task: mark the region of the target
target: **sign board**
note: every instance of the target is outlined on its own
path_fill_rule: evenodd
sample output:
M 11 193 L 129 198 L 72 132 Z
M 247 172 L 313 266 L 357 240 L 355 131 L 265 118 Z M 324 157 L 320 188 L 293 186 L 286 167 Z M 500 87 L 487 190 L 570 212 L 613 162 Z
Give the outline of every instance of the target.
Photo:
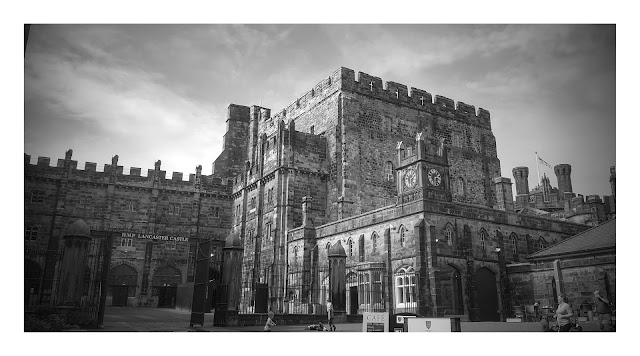
M 452 332 L 452 322 L 450 318 L 407 318 L 407 332 Z
M 388 313 L 384 312 L 363 312 L 363 327 L 362 332 L 389 332 L 389 317 Z

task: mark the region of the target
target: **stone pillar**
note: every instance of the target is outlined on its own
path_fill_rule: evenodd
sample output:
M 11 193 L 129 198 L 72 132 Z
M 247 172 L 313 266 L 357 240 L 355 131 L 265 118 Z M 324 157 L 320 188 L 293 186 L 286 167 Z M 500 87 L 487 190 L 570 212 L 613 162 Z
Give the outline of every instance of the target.
M 233 233 L 227 238 L 223 252 L 223 273 L 222 280 L 224 285 L 226 285 L 226 299 L 227 303 L 225 311 L 219 311 L 226 313 L 226 326 L 238 326 L 238 309 L 241 297 L 241 285 L 242 259 L 243 249 L 242 242 L 237 233 Z
M 61 264 L 60 285 L 58 291 L 58 295 L 57 304 L 61 306 L 80 306 L 83 291 L 85 270 L 89 244 L 91 240 L 89 228 L 85 222 L 79 219 L 73 223 L 64 236 L 64 250 L 63 259 Z
M 329 263 L 329 284 L 331 300 L 334 310 L 334 323 L 346 323 L 346 253 L 340 241 L 339 241 L 330 248 L 328 253 Z
M 511 290 L 506 268 L 505 247 L 504 236 L 500 230 L 496 230 L 496 234 L 498 242 L 498 246 L 496 251 L 498 259 L 500 292 L 501 294 L 500 299 L 502 303 L 500 310 L 501 317 L 501 321 L 505 321 L 512 314 L 511 309 Z
M 416 260 L 416 270 L 418 274 L 418 282 L 419 284 L 417 289 L 419 294 L 418 301 L 418 309 L 417 314 L 421 316 L 426 316 L 431 315 L 429 272 L 429 261 L 428 252 L 429 248 L 426 246 L 430 245 L 427 239 L 424 219 L 420 219 L 418 223 L 414 227 L 414 234 L 417 238 L 418 246 L 418 252 Z

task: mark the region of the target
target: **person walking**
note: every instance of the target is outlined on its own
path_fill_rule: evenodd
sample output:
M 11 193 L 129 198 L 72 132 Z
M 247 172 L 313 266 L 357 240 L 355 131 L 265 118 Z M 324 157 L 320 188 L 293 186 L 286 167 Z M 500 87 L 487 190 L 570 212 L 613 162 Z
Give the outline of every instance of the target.
M 557 323 L 560 332 L 567 332 L 571 330 L 572 325 L 570 320 L 573 315 L 573 311 L 567 302 L 568 302 L 568 298 L 562 295 L 558 295 L 558 301 L 559 305 L 555 315 L 556 315 Z
M 599 291 L 597 289 L 594 294 L 596 304 L 596 308 L 598 315 L 598 324 L 600 331 L 613 331 L 610 303 L 607 299 L 601 296 Z
M 270 332 L 272 326 L 276 326 L 276 324 L 273 320 L 274 316 L 274 314 L 271 310 L 268 314 L 268 318 L 266 323 L 264 327 L 264 331 L 266 332 Z
M 332 303 L 331 303 L 330 299 L 327 299 L 327 305 L 328 320 L 329 330 L 332 331 L 336 331 L 336 328 L 334 324 L 333 323 L 334 312 Z

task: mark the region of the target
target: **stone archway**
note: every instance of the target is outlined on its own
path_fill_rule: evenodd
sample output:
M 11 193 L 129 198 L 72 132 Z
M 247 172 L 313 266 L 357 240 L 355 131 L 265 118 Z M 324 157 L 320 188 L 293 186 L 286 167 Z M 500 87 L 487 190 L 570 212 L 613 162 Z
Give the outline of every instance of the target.
M 126 306 L 129 297 L 135 297 L 138 275 L 137 271 L 131 266 L 125 264 L 121 264 L 112 268 L 109 272 L 108 281 L 107 279 L 108 288 L 107 295 L 112 297 L 112 306 Z
M 165 266 L 160 268 L 159 268 L 154 272 L 151 285 L 152 287 L 152 295 L 158 297 L 158 307 L 161 308 L 165 307 L 167 308 L 171 308 L 175 307 L 177 292 L 177 288 L 178 284 L 182 283 L 182 278 L 181 273 L 177 268 L 170 266 Z
M 499 311 L 498 292 L 496 286 L 496 274 L 486 267 L 483 267 L 478 269 L 476 273 L 477 295 L 477 303 L 479 311 L 479 317 L 480 321 L 500 321 Z
M 441 295 L 441 304 L 439 307 L 443 312 L 444 314 L 461 315 L 465 314 L 464 313 L 462 278 L 460 270 L 454 266 L 449 264 L 445 264 L 440 269 L 438 273 L 438 278 Z

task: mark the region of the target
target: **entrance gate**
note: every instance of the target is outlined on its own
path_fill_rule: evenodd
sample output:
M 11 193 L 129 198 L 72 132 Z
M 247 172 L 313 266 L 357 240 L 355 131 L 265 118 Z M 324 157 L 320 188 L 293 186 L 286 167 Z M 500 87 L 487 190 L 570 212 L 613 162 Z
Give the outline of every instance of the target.
M 498 321 L 500 320 L 498 312 L 498 299 L 496 285 L 496 279 L 493 272 L 486 268 L 479 268 L 476 275 L 477 287 L 477 293 L 480 321 Z
M 267 313 L 268 305 L 268 284 L 257 283 L 256 288 L 255 313 Z
M 194 287 L 191 311 L 190 327 L 197 324 L 198 325 L 204 326 L 204 314 L 207 308 L 206 303 L 208 295 L 209 275 L 210 243 L 209 239 L 198 243 L 197 242 L 195 264 Z

